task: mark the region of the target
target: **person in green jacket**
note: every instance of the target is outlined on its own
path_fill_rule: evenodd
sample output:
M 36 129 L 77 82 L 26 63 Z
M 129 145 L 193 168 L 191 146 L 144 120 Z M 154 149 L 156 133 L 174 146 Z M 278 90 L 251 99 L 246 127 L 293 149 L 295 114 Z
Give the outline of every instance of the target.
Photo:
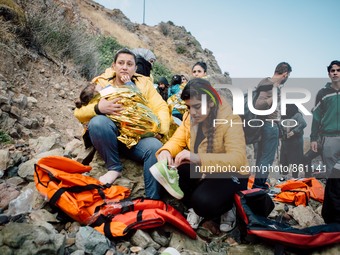
M 322 210 L 322 215 L 326 223 L 340 223 L 340 142 L 340 61 L 334 59 L 327 68 L 328 73 L 331 83 L 326 84 L 326 86 L 319 91 L 316 98 L 316 103 L 313 109 L 313 118 L 311 134 L 311 149 L 316 153 L 319 149 L 317 141 L 320 135 L 322 150 L 322 156 L 327 179 L 324 200 Z
M 329 177 L 335 164 L 340 156 L 340 61 L 335 60 L 327 67 L 329 78 L 331 79 L 331 83 L 327 83 L 317 94 L 316 99 L 315 106 L 312 111 L 313 113 L 313 118 L 310 138 L 311 140 L 311 149 L 315 152 L 319 150 L 317 141 L 320 136 L 323 149 L 322 155 L 326 172 L 326 177 Z

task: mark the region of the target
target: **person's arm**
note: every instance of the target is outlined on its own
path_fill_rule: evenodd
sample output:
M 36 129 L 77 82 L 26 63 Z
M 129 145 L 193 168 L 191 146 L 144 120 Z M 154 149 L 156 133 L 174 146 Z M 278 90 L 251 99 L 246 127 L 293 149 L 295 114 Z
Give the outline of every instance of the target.
M 311 150 L 315 152 L 318 152 L 318 142 L 321 122 L 322 112 L 322 104 L 321 106 L 322 100 L 322 90 L 320 90 L 317 95 L 316 97 L 315 106 L 312 111 L 313 117 L 311 131 L 310 139 L 311 141 Z
M 175 132 L 169 140 L 164 144 L 162 148 L 161 148 L 156 152 L 156 156 L 158 156 L 159 155 L 161 151 L 165 150 L 169 151 L 173 159 L 179 152 L 190 146 L 188 143 L 190 140 L 190 115 L 186 112 L 183 117 L 183 120 L 181 124 L 176 130 Z
M 292 119 L 296 120 L 297 124 L 298 125 L 293 128 L 292 128 L 290 132 L 294 132 L 293 133 L 292 135 L 302 133 L 303 129 L 307 126 L 307 124 L 303 117 L 303 115 L 299 112 L 295 114 L 292 118 Z
M 256 109 L 261 110 L 265 110 L 270 108 L 272 104 L 272 90 L 268 91 L 260 91 L 258 98 L 256 101 L 255 106 Z
M 318 140 L 319 136 L 321 122 L 322 114 L 323 116 L 322 107 L 322 90 L 320 90 L 317 95 L 316 99 L 315 106 L 312 111 L 313 117 L 311 130 L 311 134 L 310 136 L 311 142 L 314 142 Z

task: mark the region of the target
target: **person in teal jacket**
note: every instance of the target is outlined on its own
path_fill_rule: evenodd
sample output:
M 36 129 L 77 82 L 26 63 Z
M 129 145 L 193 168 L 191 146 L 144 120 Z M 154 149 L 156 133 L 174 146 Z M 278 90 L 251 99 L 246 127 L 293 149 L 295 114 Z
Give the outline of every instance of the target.
M 181 86 L 182 81 L 182 77 L 179 75 L 174 75 L 172 78 L 171 82 L 170 87 L 168 90 L 168 104 L 173 105 L 171 115 L 172 113 L 172 116 L 176 117 L 181 120 L 182 120 L 183 115 L 177 108 L 177 104 L 181 102 L 179 101 L 183 101 L 180 98 L 182 91 L 183 88 Z

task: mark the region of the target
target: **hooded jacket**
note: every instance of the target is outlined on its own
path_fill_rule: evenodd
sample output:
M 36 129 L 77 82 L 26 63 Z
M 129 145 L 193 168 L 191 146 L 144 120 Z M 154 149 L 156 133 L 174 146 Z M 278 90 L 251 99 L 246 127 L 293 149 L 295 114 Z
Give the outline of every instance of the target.
M 150 79 L 149 78 L 136 73 L 135 73 L 131 80 L 133 81 L 146 99 L 148 103 L 147 105 L 158 118 L 161 124 L 160 130 L 160 134 L 166 135 L 169 131 L 170 117 L 168 107 L 166 103 L 159 94 L 154 87 Z M 95 109 L 96 101 L 91 101 L 89 104 L 80 108 L 76 108 L 74 112 L 75 117 L 82 123 L 86 123 L 93 117 L 96 115 Z M 108 68 L 103 74 L 94 78 L 91 82 L 98 84 L 104 88 L 109 84 L 113 86 L 113 81 L 116 76 L 115 72 L 112 68 Z
M 228 124 L 216 125 L 214 134 L 213 151 L 212 153 L 207 153 L 207 149 L 208 143 L 207 139 L 208 131 L 206 127 L 203 127 L 203 133 L 205 137 L 199 145 L 198 148 L 198 154 L 201 160 L 201 166 L 206 167 L 219 165 L 220 166 L 235 166 L 239 174 L 248 175 L 248 171 L 241 169 L 241 166 L 247 166 L 248 164 L 246 156 L 246 145 L 242 125 L 237 124 L 231 125 L 230 122 L 237 123 L 241 123 L 241 118 L 237 115 L 233 115 L 231 107 L 223 97 L 222 99 L 222 103 L 219 107 L 216 119 L 228 120 Z M 171 154 L 173 158 L 184 149 L 193 150 L 197 133 L 197 129 L 190 126 L 190 115 L 187 111 L 183 117 L 183 121 L 174 134 L 170 139 L 156 154 L 157 155 L 163 150 L 168 150 Z
M 310 134 L 311 141 L 317 141 L 319 136 L 323 137 L 326 136 L 334 137 L 336 136 L 340 136 L 340 90 L 335 90 L 331 85 L 331 83 L 327 83 L 323 89 L 319 90 L 316 99 L 315 106 L 312 111 L 313 115 L 312 127 L 311 132 L 311 136 Z

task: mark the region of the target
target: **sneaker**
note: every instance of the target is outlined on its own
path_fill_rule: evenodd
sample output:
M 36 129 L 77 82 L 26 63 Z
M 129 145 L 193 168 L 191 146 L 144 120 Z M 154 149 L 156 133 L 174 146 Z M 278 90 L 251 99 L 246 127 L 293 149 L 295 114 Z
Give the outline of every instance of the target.
M 191 207 L 188 211 L 187 218 L 187 220 L 190 225 L 193 229 L 197 229 L 200 223 L 203 219 L 203 217 L 198 216 Z
M 233 230 L 236 226 L 236 208 L 234 204 L 232 208 L 232 209 L 221 215 L 220 227 L 220 231 L 225 232 L 229 232 Z
M 183 191 L 180 189 L 179 184 L 179 176 L 176 168 L 174 168 L 168 169 L 166 160 L 162 160 L 150 167 L 150 172 L 159 183 L 174 197 L 178 199 L 182 199 L 184 195 Z

